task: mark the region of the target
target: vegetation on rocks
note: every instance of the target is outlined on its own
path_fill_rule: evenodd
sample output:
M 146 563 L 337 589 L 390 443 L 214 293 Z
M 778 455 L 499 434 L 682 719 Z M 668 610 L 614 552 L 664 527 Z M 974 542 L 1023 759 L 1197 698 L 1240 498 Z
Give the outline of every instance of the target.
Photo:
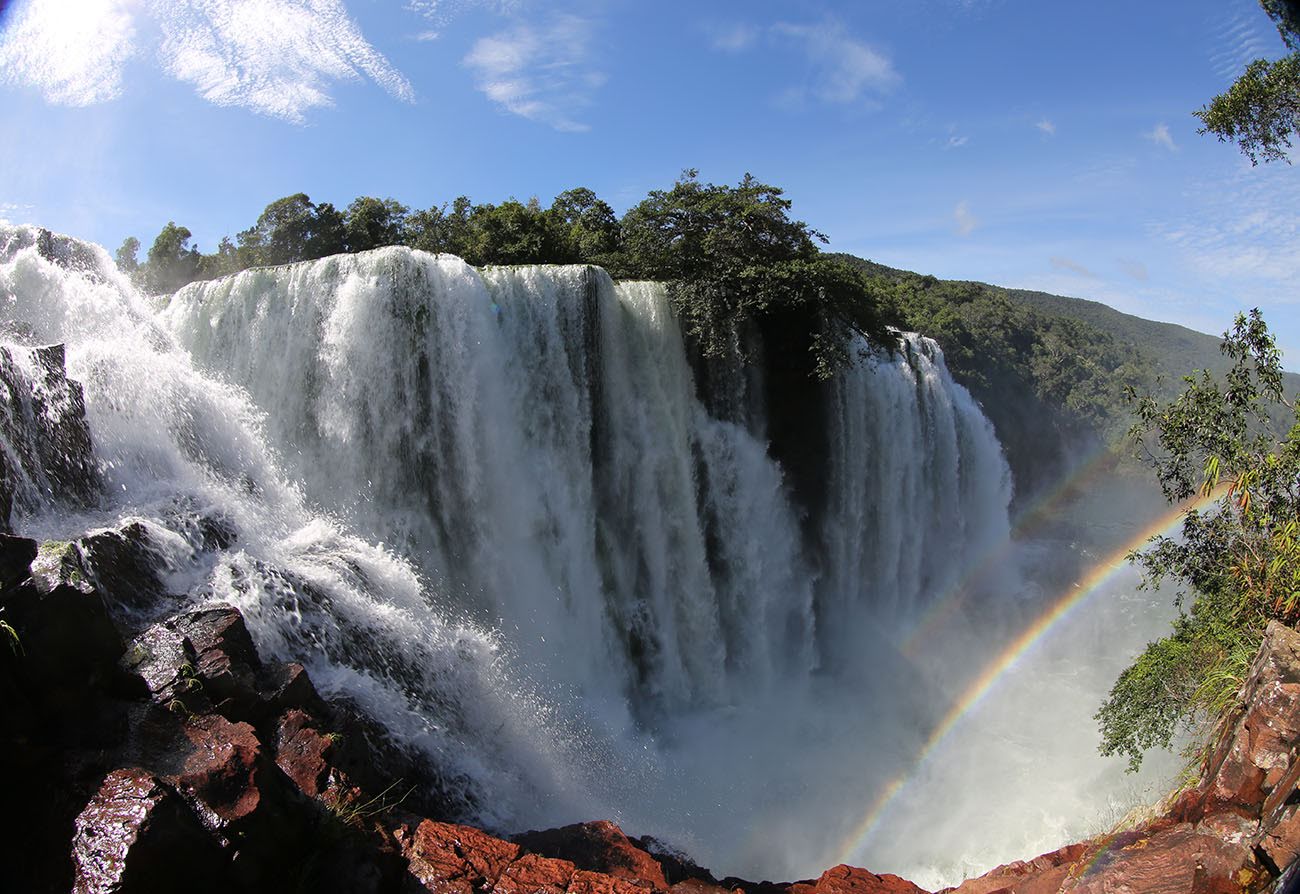
M 1195 496 L 1218 497 L 1207 507 L 1186 512 L 1179 538 L 1158 537 L 1134 557 L 1150 586 L 1173 583 L 1180 612 L 1171 635 L 1149 645 L 1133 665 L 1122 674 L 1097 716 L 1101 726 L 1103 754 L 1124 754 L 1135 769 L 1147 748 L 1169 746 L 1180 728 L 1202 722 L 1213 724 L 1236 703 L 1238 689 L 1269 619 L 1295 624 L 1300 618 L 1300 419 L 1295 398 L 1285 395 L 1279 352 L 1257 310 L 1239 317 L 1224 337 L 1223 352 L 1234 363 L 1222 379 L 1205 372 L 1185 377 L 1186 391 L 1168 403 L 1146 396 L 1137 401 L 1138 422 L 1134 430 L 1169 501 L 1178 502 Z M 1290 413 L 1294 425 L 1283 435 L 1275 424 L 1280 409 Z

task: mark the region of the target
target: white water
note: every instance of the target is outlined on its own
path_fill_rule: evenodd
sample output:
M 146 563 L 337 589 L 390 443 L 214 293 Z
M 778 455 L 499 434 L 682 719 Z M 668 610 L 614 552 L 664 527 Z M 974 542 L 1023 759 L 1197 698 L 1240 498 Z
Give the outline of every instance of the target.
M 5 318 L 32 327 L 25 343 L 67 342 L 69 376 L 81 382 L 106 494 L 89 513 L 47 502 L 18 520 L 34 536 L 63 536 L 137 517 L 167 538 L 174 588 L 239 605 L 263 651 L 304 661 L 323 691 L 355 700 L 406 744 L 434 760 L 469 818 L 506 831 L 605 816 L 675 843 L 721 874 L 798 878 L 845 857 L 836 838 L 921 745 L 945 700 L 1019 609 L 1015 562 L 983 566 L 1008 540 L 1009 475 L 990 426 L 964 389 L 952 382 L 932 341 L 909 336 L 904 353 L 866 357 L 831 388 L 826 510 L 812 556 L 801 539 L 799 511 L 764 443 L 762 416 L 747 411 L 743 425 L 713 417 L 699 400 L 678 329 L 660 286 L 617 284 L 590 268 L 470 268 L 457 259 L 391 249 L 266 270 L 184 288 L 156 313 L 95 249 L 81 274 L 48 262 L 36 249 L 32 230 L 0 230 L 0 286 Z M 893 645 L 932 602 L 960 590 L 986 626 L 963 624 L 916 664 Z M 932 856 L 888 840 L 859 858 L 877 870 L 944 873 Z M 216 514 L 239 533 L 230 551 L 199 550 L 193 520 Z M 970 821 L 939 798 L 929 815 L 948 830 Z M 974 863 L 1026 855 L 1015 840 L 1009 853 L 981 843 Z M 1014 785 L 1033 791 L 1022 761 Z

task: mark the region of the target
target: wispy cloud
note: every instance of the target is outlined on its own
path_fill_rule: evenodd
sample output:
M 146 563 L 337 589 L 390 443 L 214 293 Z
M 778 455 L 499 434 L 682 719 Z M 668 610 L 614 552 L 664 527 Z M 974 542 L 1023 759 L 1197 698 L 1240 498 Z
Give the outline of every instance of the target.
M 1267 170 L 1244 167 L 1229 175 L 1202 181 L 1191 196 L 1193 203 L 1185 217 L 1158 224 L 1153 230 L 1181 251 L 1184 263 L 1205 280 L 1221 283 L 1227 292 L 1265 294 L 1268 301 L 1293 305 L 1300 300 L 1294 284 L 1300 281 L 1300 220 L 1293 211 L 1300 202 L 1300 185 L 1287 175 L 1292 172 Z
M 589 58 L 594 28 L 589 20 L 573 15 L 560 15 L 543 26 L 521 24 L 512 29 L 478 40 L 464 60 L 464 64 L 475 73 L 479 89 L 492 100 L 513 114 L 549 125 L 560 131 L 584 131 L 590 128 L 577 117 L 591 102 L 592 95 L 605 81 L 604 74 L 595 69 Z
M 953 217 L 958 235 L 964 237 L 968 236 L 981 224 L 971 211 L 967 200 L 962 200 L 956 206 L 953 212 Z
M 20 204 L 0 202 L 0 223 L 20 222 L 31 218 L 31 213 L 34 209 L 34 206 L 29 204 Z
M 1210 54 L 1211 67 L 1218 76 L 1226 80 L 1235 79 L 1252 60 L 1274 54 L 1280 47 L 1275 35 L 1264 25 L 1257 6 L 1249 13 L 1240 9 L 1220 20 L 1214 27 L 1213 48 Z
M 34 85 L 53 104 L 88 105 L 109 100 L 121 94 L 126 61 L 142 52 L 140 34 L 153 35 L 153 28 L 136 28 L 140 19 L 156 25 L 162 39 L 156 49 L 159 63 L 168 74 L 194 86 L 200 96 L 218 105 L 244 107 L 258 113 L 300 123 L 308 110 L 333 104 L 330 91 L 335 82 L 368 78 L 402 101 L 414 98 L 410 83 L 366 40 L 340 0 L 64 0 L 60 4 L 27 2 L 0 42 L 0 77 L 11 83 Z
M 367 76 L 397 98 L 409 101 L 415 96 L 409 83 L 368 43 L 339 0 L 172 0 L 155 4 L 164 37 L 159 55 L 166 70 L 180 80 L 193 84 L 201 97 L 221 106 L 243 106 L 257 112 L 299 123 L 309 109 L 332 105 L 329 89 L 333 82 L 355 80 Z
M 1049 259 L 1050 263 L 1053 268 L 1070 272 L 1091 279 L 1095 279 L 1099 277 L 1094 272 L 1082 264 L 1075 261 L 1067 257 L 1059 256 L 1054 256 Z
M 29 2 L 18 6 L 10 24 L 0 35 L 0 81 L 18 85 L 30 85 L 39 90 L 49 103 L 72 106 L 86 106 L 111 100 L 121 94 L 124 65 L 136 53 L 134 17 L 127 0 L 66 0 L 60 3 Z
M 1166 123 L 1160 122 L 1152 130 L 1143 134 L 1144 138 L 1171 151 L 1177 151 L 1178 147 L 1175 142 Z
M 1057 131 L 1055 123 L 1045 117 L 1036 123 L 1035 127 L 1048 136 L 1055 136 Z
M 1147 282 L 1149 279 L 1149 273 L 1146 265 L 1140 261 L 1131 259 L 1119 259 L 1117 263 L 1121 271 L 1130 277 L 1140 282 Z
M 707 26 L 705 30 L 709 39 L 710 45 L 713 49 L 729 53 L 741 52 L 750 48 L 757 42 L 762 33 L 761 29 L 751 24 L 743 23 L 733 23 L 735 24 Z
M 951 135 L 945 145 L 945 149 L 956 149 L 961 148 L 968 144 L 969 138 L 964 135 Z
M 850 104 L 865 101 L 869 94 L 882 94 L 896 87 L 902 79 L 887 56 L 854 36 L 839 22 L 828 21 L 814 25 L 779 23 L 771 27 L 771 33 L 780 39 L 792 42 L 802 50 L 813 72 L 811 86 L 792 89 L 790 98 L 800 98 L 808 94 L 825 103 Z

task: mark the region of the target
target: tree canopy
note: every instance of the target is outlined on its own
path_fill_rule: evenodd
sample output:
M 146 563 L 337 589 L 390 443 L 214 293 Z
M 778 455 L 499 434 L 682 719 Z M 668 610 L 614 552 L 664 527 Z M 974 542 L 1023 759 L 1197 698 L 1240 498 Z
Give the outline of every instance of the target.
M 1226 92 L 1217 96 L 1206 106 L 1194 113 L 1203 123 L 1200 133 L 1213 133 L 1223 142 L 1234 141 L 1253 164 L 1281 160 L 1289 162 L 1287 155 L 1292 146 L 1292 138 L 1300 134 L 1300 5 L 1292 0 L 1261 0 L 1261 5 L 1276 24 L 1279 34 L 1291 54 L 1277 60 L 1256 59 Z

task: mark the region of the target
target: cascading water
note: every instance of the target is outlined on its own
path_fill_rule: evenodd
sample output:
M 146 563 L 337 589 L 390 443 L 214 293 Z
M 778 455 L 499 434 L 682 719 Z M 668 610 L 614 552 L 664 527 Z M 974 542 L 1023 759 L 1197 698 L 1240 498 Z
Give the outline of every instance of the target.
M 30 365 L 31 344 L 66 343 L 68 377 L 81 382 L 101 483 L 88 508 L 37 494 L 19 506 L 18 527 L 33 537 L 64 537 L 127 519 L 143 520 L 164 544 L 170 588 L 196 601 L 223 599 L 241 607 L 261 650 L 304 662 L 325 693 L 354 700 L 405 746 L 427 757 L 466 817 L 505 831 L 610 815 L 637 833 L 665 837 L 718 871 L 795 878 L 840 858 L 834 839 L 908 762 L 941 712 L 955 659 L 916 662 L 895 644 L 928 607 L 955 594 L 1006 613 L 1014 563 L 989 574 L 986 560 L 1008 541 L 1009 474 L 991 427 L 965 390 L 953 383 L 932 340 L 909 335 L 893 355 L 859 343 L 862 359 L 827 388 L 826 506 L 813 544 L 778 463 L 769 456 L 754 382 L 732 375 L 727 413 L 712 415 L 700 399 L 681 335 L 660 285 L 614 282 L 592 267 L 473 269 L 457 259 L 394 248 L 269 269 L 185 287 L 156 312 L 119 276 L 103 251 L 65 240 L 78 263 L 57 256 L 32 228 L 0 229 L 0 282 L 8 357 Z M 229 549 L 205 549 L 192 520 L 218 516 L 236 535 Z M 966 647 L 984 634 L 963 627 Z

